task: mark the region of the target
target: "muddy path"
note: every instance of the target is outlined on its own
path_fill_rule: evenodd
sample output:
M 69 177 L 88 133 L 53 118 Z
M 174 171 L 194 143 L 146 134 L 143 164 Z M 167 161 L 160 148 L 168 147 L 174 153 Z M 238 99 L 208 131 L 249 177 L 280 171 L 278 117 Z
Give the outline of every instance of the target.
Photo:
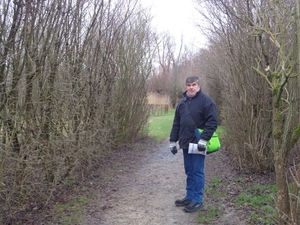
M 185 175 L 183 169 L 183 165 L 182 150 L 174 156 L 168 150 L 168 141 L 166 140 L 158 144 L 152 145 L 137 156 L 136 153 L 132 159 L 129 152 L 123 159 L 118 158 L 120 162 L 111 173 L 115 174 L 107 184 L 105 188 L 95 184 L 94 191 L 94 201 L 86 209 L 84 215 L 79 224 L 88 225 L 147 225 L 200 224 L 197 220 L 198 213 L 185 213 L 183 209 L 174 205 L 174 200 L 184 197 L 185 193 Z M 205 171 L 206 171 L 206 188 L 210 190 L 213 186 L 213 180 L 219 180 L 222 185 L 221 190 L 222 194 L 216 197 L 211 190 L 206 192 L 203 201 L 205 207 L 198 212 L 207 214 L 210 208 L 216 208 L 222 213 L 213 220 L 208 223 L 218 225 L 246 224 L 246 220 L 245 215 L 241 214 L 233 207 L 232 197 L 239 193 L 239 186 L 234 181 L 240 176 L 230 167 L 230 159 L 220 151 L 206 157 Z M 98 182 L 95 180 L 91 182 Z

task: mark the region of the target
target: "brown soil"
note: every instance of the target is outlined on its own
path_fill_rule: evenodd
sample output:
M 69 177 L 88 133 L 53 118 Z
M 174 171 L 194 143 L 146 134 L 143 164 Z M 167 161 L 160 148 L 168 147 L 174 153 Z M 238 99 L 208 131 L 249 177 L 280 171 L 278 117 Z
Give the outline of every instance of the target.
M 83 225 L 143 225 L 202 224 L 196 221 L 199 214 L 207 215 L 212 207 L 221 213 L 217 215 L 213 216 L 212 220 L 205 224 L 224 225 L 230 225 L 234 224 L 243 225 L 249 224 L 249 216 L 251 213 L 245 208 L 238 208 L 234 207 L 234 197 L 243 191 L 246 187 L 261 183 L 269 182 L 269 177 L 265 176 L 247 175 L 238 173 L 232 166 L 232 159 L 222 150 L 216 153 L 211 154 L 206 157 L 206 188 L 204 200 L 204 208 L 197 213 L 185 213 L 181 207 L 175 207 L 174 201 L 185 196 L 185 176 L 183 168 L 182 150 L 175 156 L 168 151 L 168 141 L 166 140 L 160 143 L 155 143 L 146 139 L 137 145 L 125 148 L 110 156 L 105 157 L 99 164 L 85 181 L 85 192 L 94 200 L 86 206 L 84 211 L 78 224 Z M 55 222 L 43 224 L 62 224 L 59 219 Z M 83 194 L 78 191 L 74 195 Z M 213 193 L 213 189 L 220 194 Z

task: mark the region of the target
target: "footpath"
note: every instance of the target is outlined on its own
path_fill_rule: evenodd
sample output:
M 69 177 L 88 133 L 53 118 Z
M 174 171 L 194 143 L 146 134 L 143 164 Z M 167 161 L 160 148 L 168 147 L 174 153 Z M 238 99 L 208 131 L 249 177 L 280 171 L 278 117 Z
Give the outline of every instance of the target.
M 86 208 L 85 214 L 80 223 L 82 225 L 173 225 L 202 224 L 196 221 L 199 213 L 185 213 L 183 209 L 174 205 L 174 200 L 184 197 L 185 191 L 185 176 L 183 166 L 182 150 L 181 150 L 174 156 L 168 150 L 168 141 L 166 140 L 151 147 L 152 149 L 142 151 L 138 156 L 136 155 L 132 158 L 124 156 L 124 160 L 120 159 L 120 166 L 115 166 L 115 170 L 113 171 L 105 189 L 99 185 L 95 185 L 95 198 L 92 204 Z M 234 181 L 238 175 L 234 172 L 230 166 L 230 159 L 220 150 L 219 152 L 206 156 L 206 188 L 210 190 L 213 186 L 213 182 L 217 180 L 226 186 L 221 189 L 224 191 L 220 196 L 212 194 L 212 190 L 205 192 L 204 203 L 204 208 L 200 210 L 200 214 L 208 214 L 210 209 L 216 209 L 222 213 L 216 215 L 214 220 L 205 224 L 224 225 L 246 225 L 246 220 L 239 217 L 241 217 L 234 208 L 231 201 L 232 197 L 237 194 L 239 190 Z

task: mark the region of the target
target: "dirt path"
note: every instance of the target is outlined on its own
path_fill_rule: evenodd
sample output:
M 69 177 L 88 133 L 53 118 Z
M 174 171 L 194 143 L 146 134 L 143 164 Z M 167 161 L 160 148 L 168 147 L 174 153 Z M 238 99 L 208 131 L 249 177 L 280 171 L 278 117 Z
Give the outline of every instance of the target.
M 139 159 L 140 163 L 128 161 L 129 165 L 122 165 L 122 169 L 118 168 L 120 172 L 119 176 L 115 176 L 110 182 L 109 188 L 104 191 L 99 187 L 94 189 L 97 194 L 94 204 L 89 206 L 86 211 L 86 215 L 82 220 L 80 224 L 87 225 L 146 225 L 199 224 L 196 220 L 198 213 L 186 213 L 180 208 L 174 205 L 175 200 L 184 196 L 185 192 L 185 175 L 183 169 L 182 151 L 174 156 L 167 150 L 168 142 L 164 141 L 157 146 L 153 146 L 153 150 L 133 160 Z M 245 220 L 240 219 L 234 208 L 232 207 L 231 196 L 237 194 L 238 188 L 234 182 L 236 175 L 228 165 L 231 163 L 221 151 L 210 155 L 206 159 L 206 179 L 207 186 L 212 186 L 212 180 L 226 181 L 223 188 L 224 193 L 218 197 L 205 194 L 204 201 L 204 208 L 200 213 L 208 213 L 208 208 L 214 206 L 223 212 L 215 221 L 208 224 L 223 225 L 236 224 L 241 225 L 246 224 Z

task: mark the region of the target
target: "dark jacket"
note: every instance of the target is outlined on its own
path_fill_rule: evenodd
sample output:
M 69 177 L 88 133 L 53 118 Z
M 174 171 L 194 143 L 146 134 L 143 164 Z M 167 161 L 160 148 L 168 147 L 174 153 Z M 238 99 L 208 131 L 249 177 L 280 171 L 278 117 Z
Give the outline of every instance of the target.
M 189 143 L 197 143 L 193 125 L 191 121 L 187 116 L 184 104 L 188 104 L 191 116 L 196 124 L 197 128 L 203 129 L 204 131 L 201 135 L 201 139 L 208 141 L 211 137 L 217 128 L 218 123 L 216 106 L 212 98 L 200 90 L 193 98 L 189 98 L 186 96 L 186 92 L 183 93 L 184 97 L 179 103 L 176 108 L 173 124 L 170 136 L 170 142 L 177 142 L 179 139 L 179 145 L 181 149 L 188 149 Z

